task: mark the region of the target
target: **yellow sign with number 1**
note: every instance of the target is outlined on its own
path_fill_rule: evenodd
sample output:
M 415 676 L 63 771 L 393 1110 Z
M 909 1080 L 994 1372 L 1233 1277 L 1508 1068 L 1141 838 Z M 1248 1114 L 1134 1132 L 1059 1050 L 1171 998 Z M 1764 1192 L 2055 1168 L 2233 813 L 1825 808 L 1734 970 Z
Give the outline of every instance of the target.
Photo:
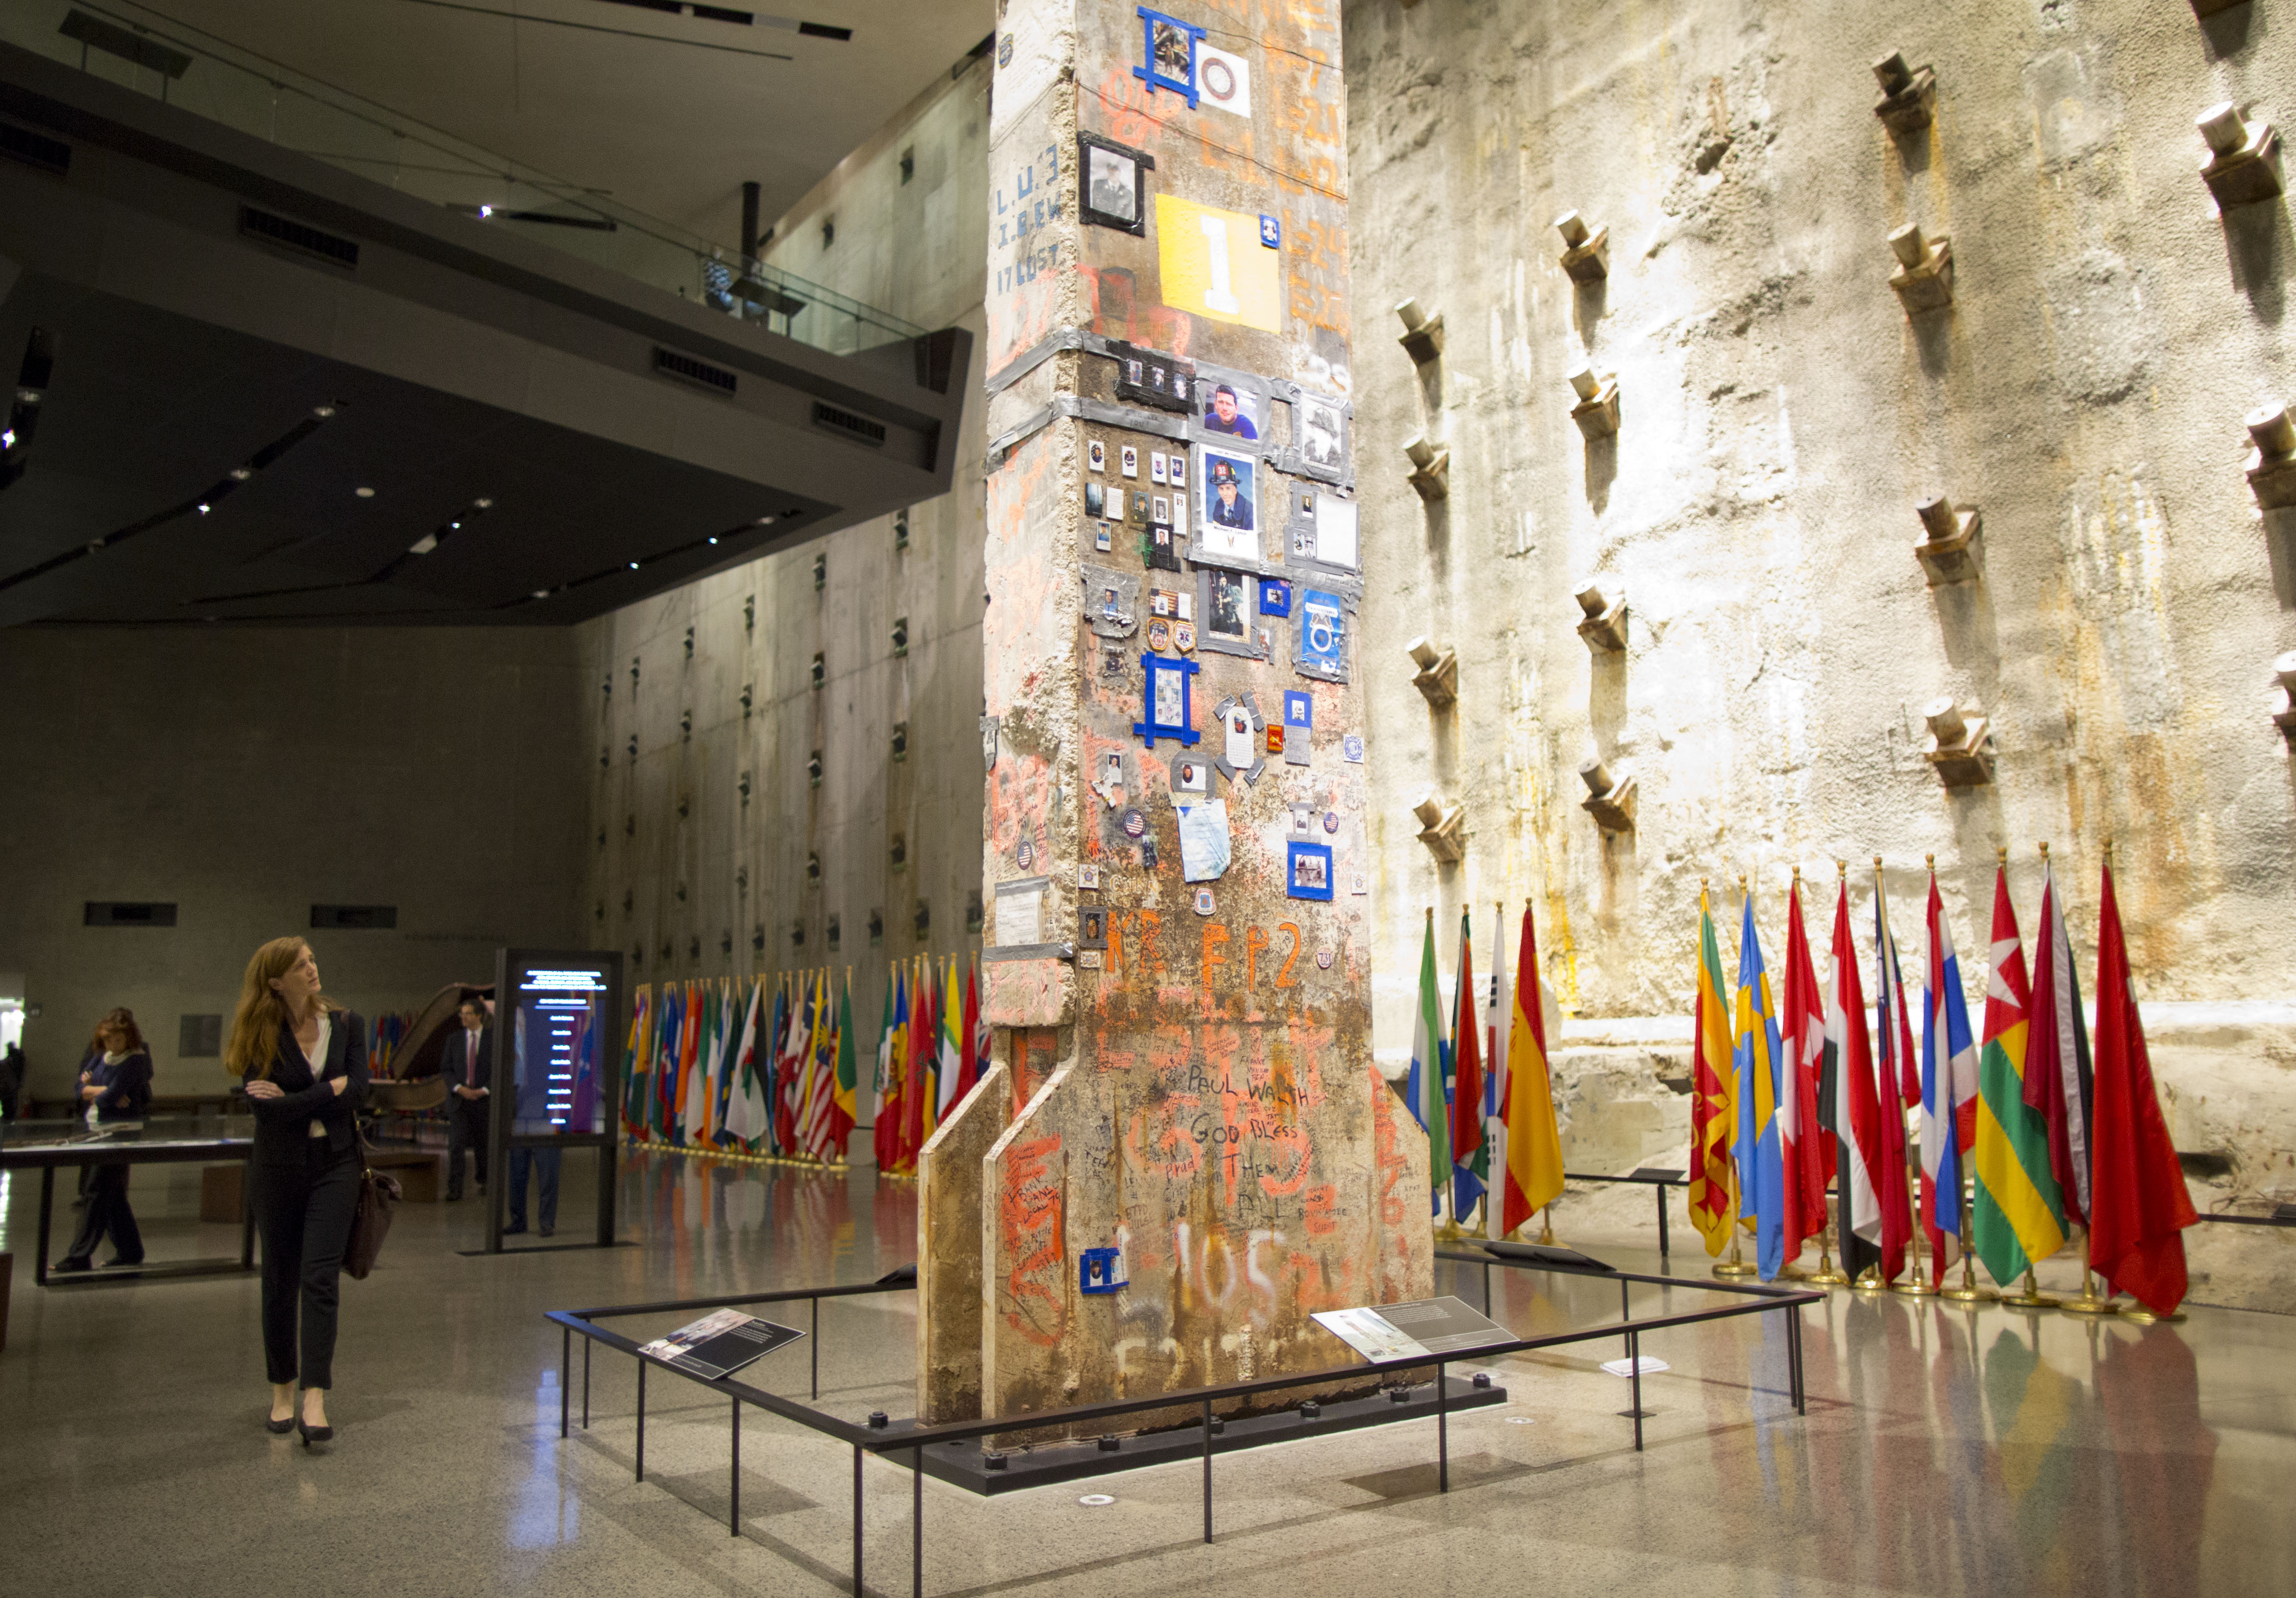
M 1277 252 L 1262 245 L 1258 218 L 1160 193 L 1155 198 L 1162 300 L 1168 307 L 1216 320 L 1280 332 L 1280 295 Z

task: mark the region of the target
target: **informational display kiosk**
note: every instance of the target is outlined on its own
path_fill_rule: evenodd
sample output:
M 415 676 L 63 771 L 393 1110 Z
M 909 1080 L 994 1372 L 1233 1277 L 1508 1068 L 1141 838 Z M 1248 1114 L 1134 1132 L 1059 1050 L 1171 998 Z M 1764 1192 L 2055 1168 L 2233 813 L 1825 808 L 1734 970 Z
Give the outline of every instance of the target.
M 616 1125 L 626 1010 L 620 952 L 504 949 L 496 955 L 493 1050 L 497 1064 L 496 1112 L 490 1122 L 490 1166 L 497 1176 L 488 1193 L 485 1253 L 506 1252 L 504 1239 L 512 1150 L 525 1150 L 562 1162 L 566 1151 L 596 1150 L 595 1224 L 593 1239 L 521 1247 L 611 1247 L 615 1243 L 619 1133 Z

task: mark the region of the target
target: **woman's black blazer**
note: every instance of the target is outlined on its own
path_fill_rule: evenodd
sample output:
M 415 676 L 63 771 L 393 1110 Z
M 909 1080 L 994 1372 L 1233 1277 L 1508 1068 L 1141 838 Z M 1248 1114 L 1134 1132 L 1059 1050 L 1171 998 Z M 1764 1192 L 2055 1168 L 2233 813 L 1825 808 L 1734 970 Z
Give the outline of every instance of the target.
M 326 1057 L 316 1077 L 289 1027 L 283 1025 L 271 1078 L 283 1091 L 278 1099 L 250 1098 L 256 1124 L 251 1160 L 260 1166 L 301 1166 L 308 1157 L 309 1122 L 316 1117 L 324 1127 L 330 1150 L 340 1154 L 351 1150 L 356 1132 L 356 1112 L 365 1094 L 369 1080 L 365 1023 L 357 1013 L 341 1009 L 332 1012 Z M 340 1095 L 327 1084 L 331 1079 L 348 1076 L 348 1085 Z

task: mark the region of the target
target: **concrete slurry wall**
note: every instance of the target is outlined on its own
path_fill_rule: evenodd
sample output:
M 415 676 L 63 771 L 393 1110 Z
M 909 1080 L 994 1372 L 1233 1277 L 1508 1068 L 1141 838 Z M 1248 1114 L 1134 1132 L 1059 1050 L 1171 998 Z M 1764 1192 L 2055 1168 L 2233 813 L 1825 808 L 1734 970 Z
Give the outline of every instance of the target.
M 1347 4 L 1361 474 L 1374 586 L 1395 600 L 1366 615 L 1381 1058 L 1399 1065 L 1423 906 L 1451 927 L 1467 903 L 1486 950 L 1495 901 L 1537 904 L 1548 977 L 1570 1015 L 1557 1056 L 1570 1161 L 1680 1163 L 1697 893 L 1710 877 L 1731 963 L 1742 872 L 1750 874 L 1774 983 L 1784 959 L 1785 887 L 1799 865 L 1822 971 L 1839 857 L 1848 859 L 1860 956 L 1871 961 L 1871 856 L 1882 855 L 1900 947 L 1919 967 L 1925 855 L 1933 854 L 1979 1026 L 1997 845 L 2030 945 L 2040 894 L 2038 842 L 2053 844 L 2085 982 L 2091 987 L 2102 845 L 2117 840 L 2120 890 L 2141 997 L 2219 1007 L 2197 1030 L 2152 1004 L 2175 1042 L 2155 1053 L 2178 1146 L 2228 1159 L 2201 1199 L 2296 1197 L 2296 1056 L 2285 1045 L 2296 950 L 2285 934 L 2296 864 L 2289 749 L 2273 725 L 2272 658 L 2296 642 L 2289 512 L 2261 516 L 2243 474 L 2251 407 L 2296 397 L 2283 328 L 2295 245 L 2283 200 L 2219 214 L 2202 177 L 2197 113 L 2228 98 L 2261 120 L 2295 120 L 2296 27 L 2283 9 L 2253 4 L 2202 23 L 2186 5 L 2141 0 L 1843 7 L 1704 0 L 1670 6 L 1463 6 Z M 1992 784 L 1949 794 L 1924 760 L 1923 702 L 1944 693 L 1991 719 L 1999 760 Z M 1983 580 L 1932 590 L 1915 559 L 1915 502 L 1939 492 L 1982 511 Z M 1910 319 L 1890 286 L 1891 231 L 1909 221 L 1951 240 L 1952 306 Z M 1895 137 L 1875 116 L 1873 62 L 1895 49 L 1937 78 L 1934 124 Z M 1577 766 L 1592 753 L 1639 783 L 1637 826 L 1607 840 L 1585 809 Z M 1439 869 L 1415 839 L 1409 806 L 1430 788 L 1466 807 L 1464 863 Z M 1583 357 L 1620 390 L 1616 438 L 1582 438 L 1567 377 Z M 1574 285 L 1553 221 L 1569 210 L 1609 231 L 1607 281 Z M 1624 654 L 1590 652 L 1572 593 L 1590 578 L 1628 609 Z M 1403 647 L 1417 633 L 1459 654 L 1457 706 L 1431 712 Z M 1447 319 L 1440 365 L 1414 367 L 1390 307 L 1410 296 Z M 1401 446 L 1422 430 L 1449 449 L 1448 499 L 1423 506 Z
M 958 454 L 954 491 L 909 510 L 907 547 L 898 548 L 894 518 L 879 518 L 720 573 L 579 628 L 586 746 L 578 777 L 587 795 L 580 921 L 599 946 L 622 948 L 636 984 L 850 964 L 864 1057 L 873 1046 L 890 962 L 977 948 L 966 913 L 979 889 L 982 438 L 977 404 L 950 440 Z M 775 225 L 767 261 L 923 325 L 980 328 L 989 69 L 985 60 L 931 88 Z M 835 242 L 823 247 L 819 223 L 836 219 Z M 906 723 L 906 755 L 895 758 L 894 733 Z M 808 768 L 816 750 L 823 765 L 817 787 Z M 915 157 L 908 182 L 898 172 L 905 152 Z M 823 656 L 823 686 L 811 680 L 815 655 Z M 905 655 L 891 635 L 906 619 Z
M 563 629 L 15 628 L 0 634 L 0 747 L 8 750 L 0 802 L 7 867 L 0 896 L 0 971 L 24 973 L 26 998 L 42 1007 L 24 1033 L 33 1094 L 62 1100 L 99 1015 L 116 1004 L 133 1008 L 153 1053 L 158 1094 L 209 1094 L 225 1085 L 220 1059 L 180 1056 L 181 1016 L 230 1013 L 248 958 L 263 940 L 287 934 L 308 937 L 330 994 L 366 1015 L 419 1006 L 448 980 L 490 980 L 498 946 L 557 946 L 579 934 L 569 865 L 578 857 L 582 805 L 566 778 L 580 760 L 575 640 Z M 83 922 L 88 899 L 175 902 L 174 928 L 87 928 Z M 398 924 L 390 930 L 313 931 L 313 904 L 393 905 Z

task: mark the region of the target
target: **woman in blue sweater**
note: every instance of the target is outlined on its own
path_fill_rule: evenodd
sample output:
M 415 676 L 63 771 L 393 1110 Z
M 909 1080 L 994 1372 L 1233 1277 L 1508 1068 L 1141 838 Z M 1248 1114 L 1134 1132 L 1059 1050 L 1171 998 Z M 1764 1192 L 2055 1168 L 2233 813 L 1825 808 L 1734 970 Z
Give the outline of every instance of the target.
M 79 1098 L 91 1129 L 143 1121 L 149 1109 L 153 1063 L 131 1012 L 124 1007 L 110 1011 L 99 1023 L 79 1077 Z M 106 1266 L 137 1265 L 144 1259 L 144 1245 L 127 1196 L 129 1167 L 123 1163 L 93 1164 L 87 1185 L 87 1204 L 80 1230 L 64 1258 L 53 1268 L 63 1273 L 90 1270 L 95 1248 L 109 1233 L 115 1252 Z

